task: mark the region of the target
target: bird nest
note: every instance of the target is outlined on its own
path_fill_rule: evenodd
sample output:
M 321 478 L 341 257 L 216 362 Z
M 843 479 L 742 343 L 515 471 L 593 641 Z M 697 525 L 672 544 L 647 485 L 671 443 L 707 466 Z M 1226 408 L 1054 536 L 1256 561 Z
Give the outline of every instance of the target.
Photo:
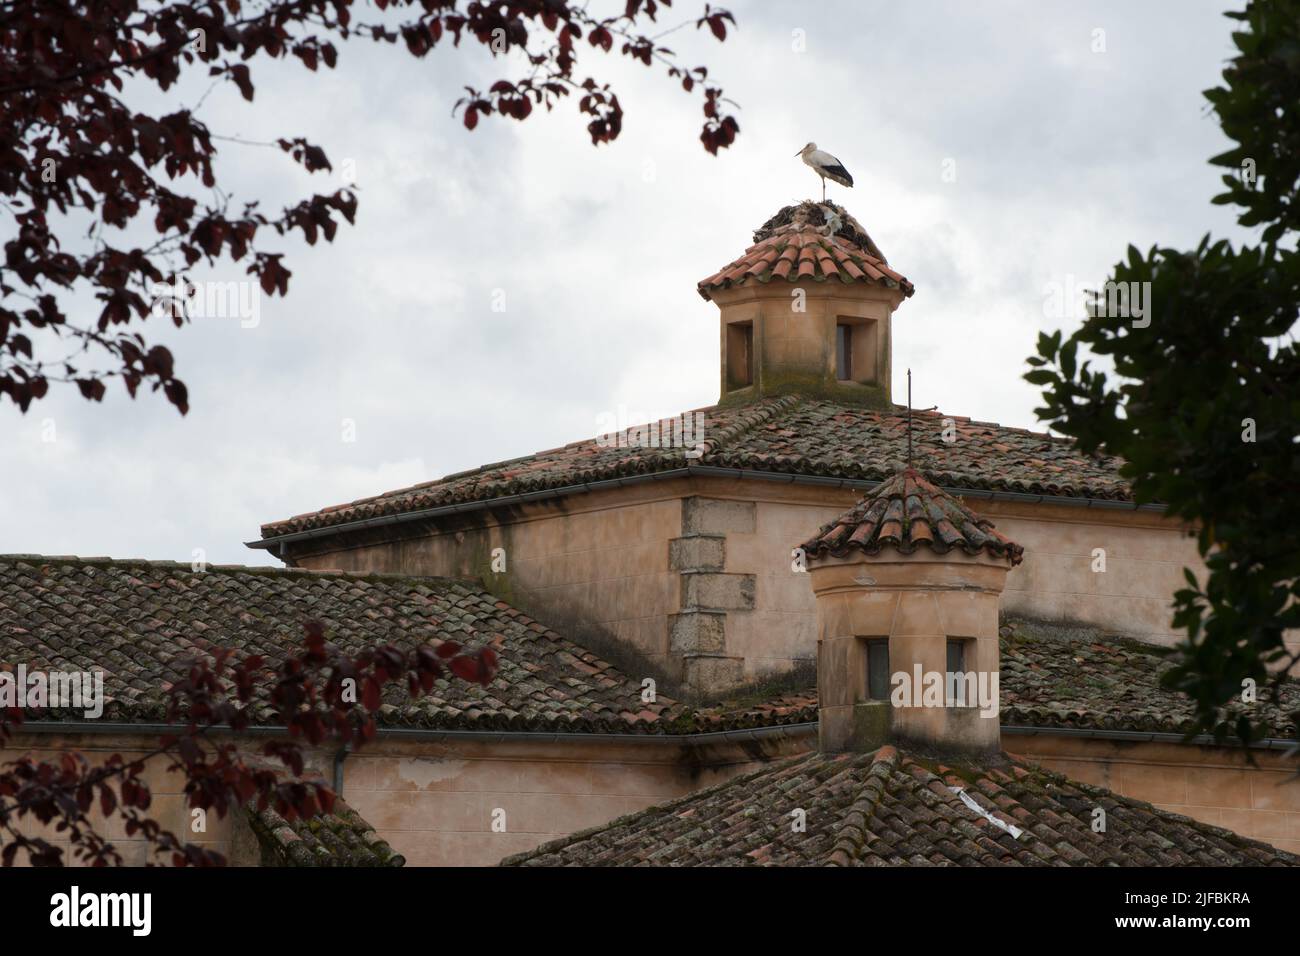
M 784 207 L 754 232 L 752 241 L 756 244 L 781 233 L 808 228 L 816 229 L 829 237 L 833 235 L 847 241 L 868 254 L 887 264 L 887 258 L 858 222 L 843 208 L 831 202 L 804 201 L 800 203 Z

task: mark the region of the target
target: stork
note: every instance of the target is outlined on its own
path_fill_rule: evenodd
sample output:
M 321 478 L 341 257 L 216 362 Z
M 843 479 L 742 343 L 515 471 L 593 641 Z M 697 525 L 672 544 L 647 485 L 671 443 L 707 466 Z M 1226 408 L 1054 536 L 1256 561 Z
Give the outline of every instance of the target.
M 825 192 L 825 182 L 827 178 L 850 189 L 853 185 L 852 177 L 843 165 L 837 158 L 826 152 L 818 149 L 815 142 L 810 142 L 794 155 L 802 157 L 802 161 L 816 172 L 822 178 L 823 194 L 823 203 L 826 199 Z

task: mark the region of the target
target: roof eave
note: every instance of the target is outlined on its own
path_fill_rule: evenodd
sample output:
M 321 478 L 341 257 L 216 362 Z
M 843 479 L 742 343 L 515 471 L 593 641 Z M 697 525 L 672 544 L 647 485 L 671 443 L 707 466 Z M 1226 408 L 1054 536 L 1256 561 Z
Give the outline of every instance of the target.
M 328 525 L 268 536 L 244 544 L 251 549 L 275 550 L 292 543 L 458 514 L 469 513 L 647 482 L 694 476 L 723 477 L 871 491 L 881 484 L 881 480 L 847 479 L 793 473 L 773 472 L 689 463 L 682 467 L 599 481 L 573 484 L 540 491 L 469 501 Z M 1133 501 L 975 489 L 943 485 L 941 489 L 952 496 L 1034 504 L 1045 503 L 1089 508 L 1165 512 L 1163 504 L 1139 504 Z
M 376 730 L 377 738 L 426 742 L 456 740 L 495 743 L 517 742 L 546 743 L 635 743 L 686 746 L 707 746 L 715 743 L 752 741 L 774 738 L 794 738 L 815 735 L 818 727 L 817 721 L 715 731 L 703 731 L 675 734 L 635 733 L 472 730 L 381 727 Z M 1002 725 L 1001 733 L 1017 736 L 1054 736 L 1135 742 L 1168 743 L 1241 749 L 1240 741 L 1217 741 L 1212 735 L 1198 735 L 1190 738 L 1178 732 L 1025 725 Z M 162 734 L 175 732 L 176 724 L 96 721 L 25 721 L 16 733 L 101 734 Z M 1300 746 L 1296 739 L 1270 737 L 1251 742 L 1245 749 L 1289 751 Z M 288 732 L 282 727 L 255 725 L 240 731 L 241 736 L 281 736 Z M 229 729 L 215 728 L 221 733 Z

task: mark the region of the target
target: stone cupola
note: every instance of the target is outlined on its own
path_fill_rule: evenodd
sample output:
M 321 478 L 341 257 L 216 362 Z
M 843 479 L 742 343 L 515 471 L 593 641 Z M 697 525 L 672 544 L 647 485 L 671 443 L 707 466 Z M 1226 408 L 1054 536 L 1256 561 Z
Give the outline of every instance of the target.
M 820 747 L 824 751 L 871 750 L 889 739 L 947 750 L 988 751 L 1001 749 L 997 701 L 999 666 L 999 604 L 1008 571 L 1022 560 L 1023 549 L 998 533 L 990 523 L 909 468 L 898 473 L 801 546 L 817 604 Z
M 848 211 L 832 203 L 808 201 L 784 208 L 754 233 L 754 244 L 739 258 L 698 284 L 700 295 L 719 306 L 721 341 L 721 402 L 743 401 L 753 397 L 797 392 L 880 407 L 891 405 L 891 322 L 894 309 L 915 290 L 907 278 L 890 268 L 882 252 Z

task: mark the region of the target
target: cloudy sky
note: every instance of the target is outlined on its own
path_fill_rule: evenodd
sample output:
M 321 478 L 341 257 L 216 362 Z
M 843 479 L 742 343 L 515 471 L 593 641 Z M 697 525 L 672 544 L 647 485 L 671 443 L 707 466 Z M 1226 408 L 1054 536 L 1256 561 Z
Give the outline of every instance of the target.
M 783 205 L 819 195 L 818 179 L 791 154 L 811 139 L 843 160 L 857 181 L 852 191 L 829 187 L 918 289 L 895 316 L 894 395 L 912 367 L 918 407 L 1033 428 L 1036 391 L 1019 379 L 1038 330 L 1076 324 L 1044 307 L 1049 288 L 1100 282 L 1128 244 L 1192 246 L 1206 230 L 1237 237 L 1229 212 L 1209 205 L 1219 176 L 1204 160 L 1228 147 L 1200 92 L 1215 83 L 1232 46 L 1221 3 L 1168 0 L 1159 3 L 729 2 L 740 26 L 724 45 L 689 27 L 666 40 L 688 64 L 706 63 L 739 105 L 740 140 L 716 159 L 698 145 L 699 101 L 638 64 L 586 53 L 582 65 L 615 85 L 628 116 L 616 144 L 594 149 L 572 104 L 520 123 L 491 118 L 470 134 L 450 112 L 461 88 L 500 76 L 486 55 L 437 53 L 422 61 L 367 42 L 344 47 L 338 69 L 318 74 L 270 63 L 255 67 L 255 104 L 222 87 L 204 99 L 200 114 L 215 133 L 257 141 L 301 133 L 316 142 L 360 184 L 359 221 L 330 244 L 282 243 L 293 276 L 288 298 L 261 299 L 256 322 L 203 317 L 177 332 L 152 319 L 150 334 L 173 349 L 193 407 L 184 419 L 158 395 L 129 401 L 115 384 L 101 406 L 62 389 L 24 415 L 0 404 L 1 551 L 189 560 L 197 548 L 218 563 L 277 563 L 243 546 L 265 522 L 595 435 L 598 416 L 624 407 L 657 417 L 717 400 L 717 310 L 695 293 L 695 282 L 744 251 L 752 231 Z M 229 191 L 273 209 L 333 183 L 306 177 L 274 150 L 225 143 L 218 171 Z M 160 105 L 194 104 L 208 87 L 196 79 Z M 700 6 L 681 0 L 664 27 L 697 14 Z M 241 269 L 227 264 L 210 278 L 241 279 Z

